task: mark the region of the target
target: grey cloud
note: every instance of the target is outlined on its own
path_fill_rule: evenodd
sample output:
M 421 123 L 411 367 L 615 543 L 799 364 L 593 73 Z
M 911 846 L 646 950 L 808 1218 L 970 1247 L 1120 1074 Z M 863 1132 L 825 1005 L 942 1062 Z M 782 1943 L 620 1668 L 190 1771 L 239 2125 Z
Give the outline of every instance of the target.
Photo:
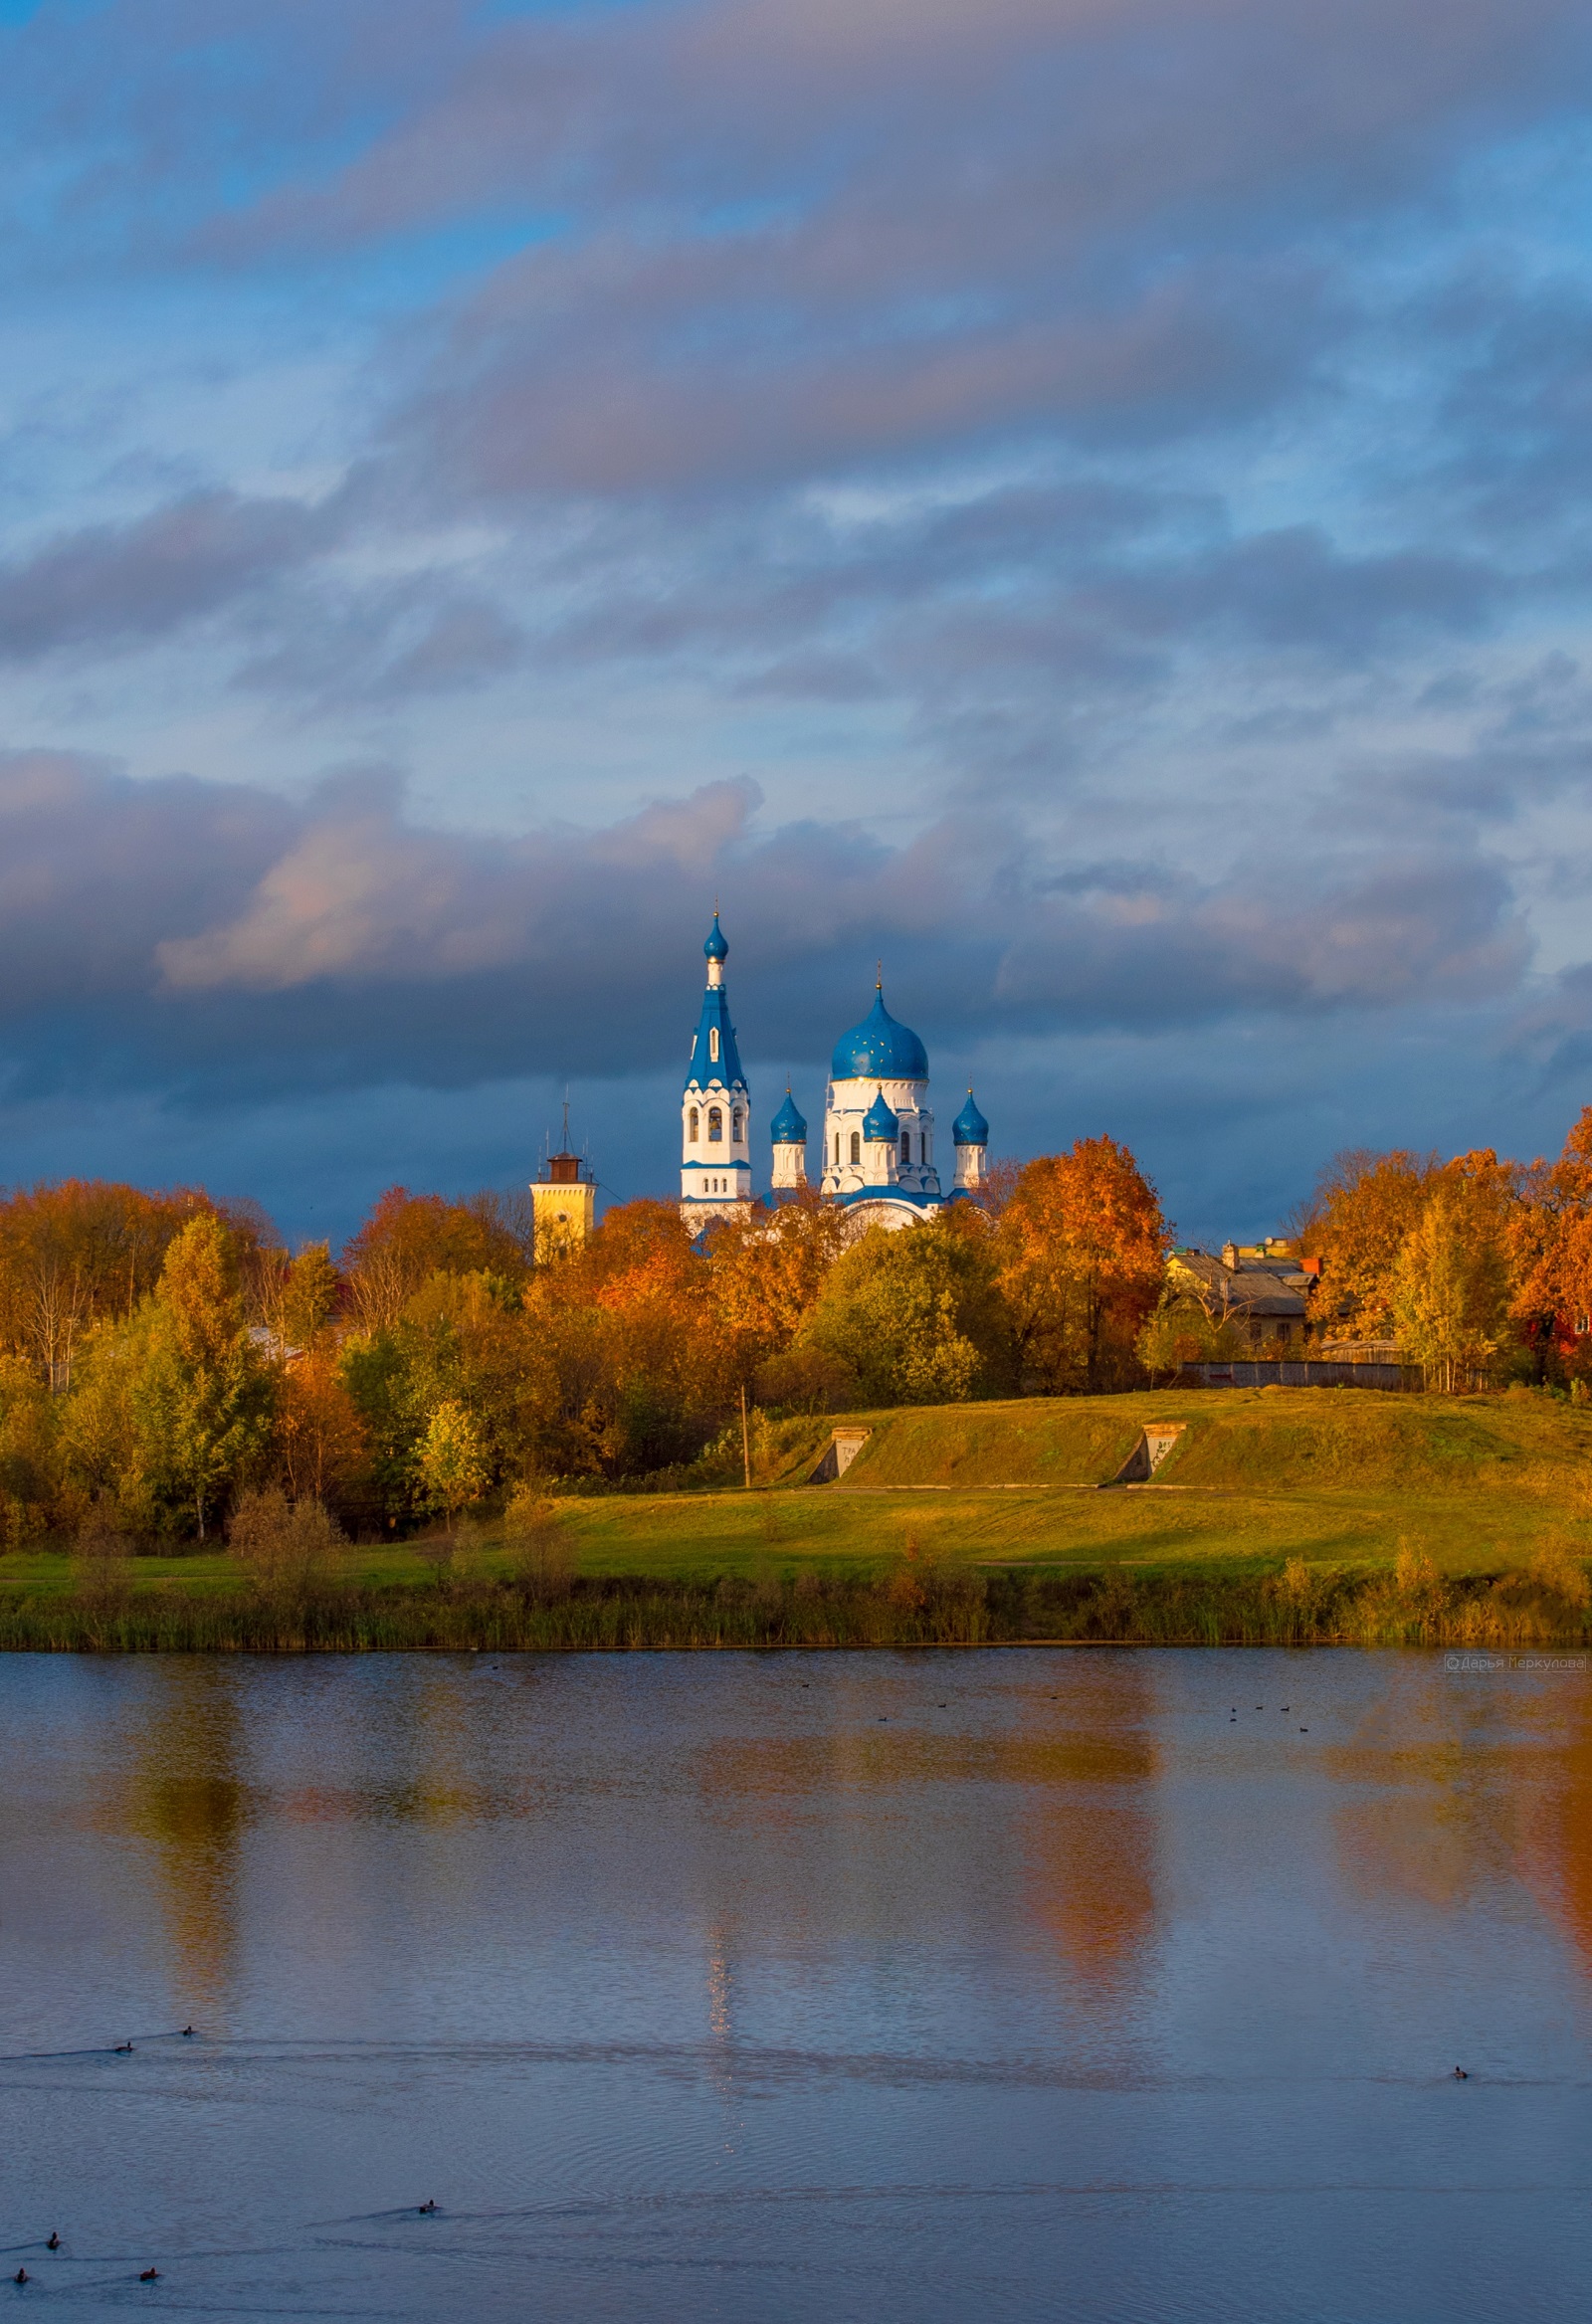
M 1228 627 L 1263 646 L 1300 647 L 1354 658 L 1420 632 L 1474 633 L 1496 611 L 1505 591 L 1503 575 L 1478 558 L 1411 550 L 1367 556 L 1343 554 L 1318 527 L 1301 525 L 1250 537 L 1190 566 L 1163 568 L 1110 590 L 1111 608 L 1124 627 L 1147 626 L 1183 634 L 1208 626 Z
M 1093 891 L 1043 898 L 1001 965 L 998 996 L 1015 1007 L 1145 1029 L 1260 1009 L 1303 1015 L 1349 1007 L 1382 1011 L 1432 999 L 1473 1000 L 1514 988 L 1527 964 L 1529 947 L 1500 870 L 1474 858 L 1430 858 L 1293 872 L 1277 865 L 1241 865 L 1222 885 L 1119 872 Z
M 1348 859 L 1291 879 L 1246 865 L 1203 884 L 1132 866 L 1057 874 L 1031 841 L 987 811 L 942 819 L 896 848 L 840 823 L 759 828 L 755 786 L 718 783 L 600 830 L 486 840 L 409 822 L 391 774 L 346 774 L 299 802 L 185 780 L 136 784 L 95 765 L 33 756 L 0 766 L 0 1034 L 18 1087 L 70 1086 L 84 1077 L 220 1096 L 372 1085 L 386 1078 L 456 1088 L 506 1073 L 639 1074 L 671 1062 L 694 1011 L 701 926 L 715 890 L 723 897 L 748 1041 L 796 1054 L 862 1008 L 876 953 L 934 1038 L 975 1044 L 1001 1034 L 1218 1022 L 1239 1012 L 1287 1019 L 1504 994 L 1519 986 L 1524 950 L 1499 872 L 1441 851 L 1379 872 Z
M 909 314 L 889 330 L 875 314 L 837 331 L 792 294 L 776 256 L 751 243 L 658 261 L 643 252 L 608 271 L 589 299 L 562 293 L 571 261 L 537 255 L 498 285 L 490 316 L 472 315 L 445 343 L 434 386 L 394 423 L 393 441 L 411 463 L 441 470 L 454 488 L 492 496 L 551 490 L 600 494 L 762 485 L 1042 428 L 1090 442 L 1165 437 L 1250 415 L 1272 401 L 1321 341 L 1316 283 L 1295 270 L 1194 270 L 1095 304 L 1051 300 L 1062 312 L 1017 311 L 947 320 Z
M 0 1021 L 15 1022 L 53 1009 L 109 1002 L 153 988 L 155 946 L 169 937 L 201 931 L 217 917 L 238 911 L 290 839 L 297 818 L 288 803 L 273 794 L 183 777 L 139 785 L 100 763 L 58 752 L 0 752 Z
M 813 23 L 776 6 L 712 5 L 508 25 L 461 52 L 456 72 L 328 184 L 293 187 L 226 225 L 239 250 L 389 231 L 514 199 L 561 222 L 464 301 L 397 439 L 453 484 L 489 492 L 693 490 L 782 480 L 988 435 L 1042 429 L 1082 443 L 1159 441 L 1263 411 L 1306 379 L 1343 322 L 1340 264 L 1301 256 L 1323 229 L 1425 198 L 1458 151 L 1562 102 L 1579 24 L 1566 0 L 1306 8 L 1228 4 L 1044 7 L 1014 4 L 910 11 L 883 4 Z
M 287 498 L 251 499 L 225 488 L 196 491 L 125 523 L 93 525 L 59 536 L 0 570 L 0 659 L 25 662 L 68 647 L 113 647 L 146 641 L 209 615 L 303 562 L 329 545 L 328 512 Z
M 836 283 L 859 283 L 877 251 L 896 282 L 937 242 L 956 252 L 1028 235 L 1051 255 L 1058 231 L 1098 231 L 1175 202 L 1188 221 L 1266 188 L 1327 183 L 1348 203 L 1381 199 L 1444 129 L 1482 114 L 1506 123 L 1522 102 L 1539 103 L 1576 49 L 1577 14 L 1561 0 L 1394 0 L 1335 9 L 1178 0 L 1053 5 L 1044 0 L 953 0 L 908 10 L 887 0 L 791 11 L 770 0 L 702 0 L 675 10 L 505 21 L 460 41 L 429 89 L 327 180 L 275 190 L 226 225 L 234 245 L 388 234 L 511 199 L 575 201 L 600 217 L 636 199 L 709 208 L 807 185 L 849 185 L 866 231 L 815 237 L 814 259 Z
M 447 693 L 483 684 L 514 669 L 525 657 L 527 641 L 522 627 L 480 593 L 461 588 L 446 576 L 419 574 L 394 583 L 341 585 L 317 578 L 272 602 L 268 612 L 246 625 L 246 650 L 233 675 L 234 685 L 324 710 L 337 705 L 400 701 L 409 696 Z

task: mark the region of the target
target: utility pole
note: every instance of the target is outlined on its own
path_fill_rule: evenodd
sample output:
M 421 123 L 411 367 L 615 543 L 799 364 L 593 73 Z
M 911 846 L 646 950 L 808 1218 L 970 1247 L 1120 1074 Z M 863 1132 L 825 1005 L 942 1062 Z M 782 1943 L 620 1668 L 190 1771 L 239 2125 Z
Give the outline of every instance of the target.
M 743 1380 L 740 1387 L 740 1405 L 743 1448 L 743 1471 L 745 1488 L 750 1490 L 751 1482 L 749 1448 L 749 1433 L 745 1385 Z

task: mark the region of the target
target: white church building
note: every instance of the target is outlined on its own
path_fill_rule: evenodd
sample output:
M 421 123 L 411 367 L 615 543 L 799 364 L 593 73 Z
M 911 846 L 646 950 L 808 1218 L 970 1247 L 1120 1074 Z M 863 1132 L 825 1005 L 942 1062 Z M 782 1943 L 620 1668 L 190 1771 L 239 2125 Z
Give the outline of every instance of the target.
M 954 1166 L 950 1195 L 944 1193 L 936 1163 L 927 1057 L 920 1038 L 893 1017 L 885 1005 L 881 980 L 868 1016 L 838 1041 L 831 1060 L 817 1185 L 822 1198 L 855 1213 L 858 1226 L 901 1227 L 934 1214 L 948 1202 L 975 1196 L 987 1180 L 988 1125 L 970 1092 L 952 1127 Z M 683 1095 L 682 1212 L 689 1224 L 703 1225 L 713 1216 L 732 1214 L 753 1200 L 749 1090 L 739 1059 L 722 968 L 729 951 L 716 910 L 704 948 L 708 975 Z M 810 1184 L 807 1125 L 788 1090 L 772 1122 L 771 1192 L 776 1205 Z

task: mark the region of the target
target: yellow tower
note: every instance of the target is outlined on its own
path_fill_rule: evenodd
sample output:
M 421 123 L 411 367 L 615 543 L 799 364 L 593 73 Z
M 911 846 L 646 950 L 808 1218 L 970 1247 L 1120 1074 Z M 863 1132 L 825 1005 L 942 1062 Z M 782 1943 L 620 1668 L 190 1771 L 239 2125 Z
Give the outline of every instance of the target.
M 568 1105 L 565 1101 L 562 1150 L 547 1157 L 538 1180 L 531 1185 L 535 1230 L 535 1260 L 539 1265 L 569 1257 L 583 1247 L 594 1229 L 596 1187 L 588 1166 L 568 1148 Z

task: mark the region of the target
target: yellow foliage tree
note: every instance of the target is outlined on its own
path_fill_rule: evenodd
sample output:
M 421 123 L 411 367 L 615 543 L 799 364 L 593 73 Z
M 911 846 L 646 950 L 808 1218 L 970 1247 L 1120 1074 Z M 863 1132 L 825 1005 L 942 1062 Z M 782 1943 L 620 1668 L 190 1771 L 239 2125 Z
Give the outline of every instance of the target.
M 1388 1288 L 1392 1317 L 1402 1342 L 1435 1384 L 1452 1393 L 1470 1371 L 1483 1366 L 1496 1353 L 1506 1321 L 1510 1287 L 1504 1254 L 1498 1237 L 1492 1188 L 1457 1172 L 1440 1177 L 1402 1248 Z

